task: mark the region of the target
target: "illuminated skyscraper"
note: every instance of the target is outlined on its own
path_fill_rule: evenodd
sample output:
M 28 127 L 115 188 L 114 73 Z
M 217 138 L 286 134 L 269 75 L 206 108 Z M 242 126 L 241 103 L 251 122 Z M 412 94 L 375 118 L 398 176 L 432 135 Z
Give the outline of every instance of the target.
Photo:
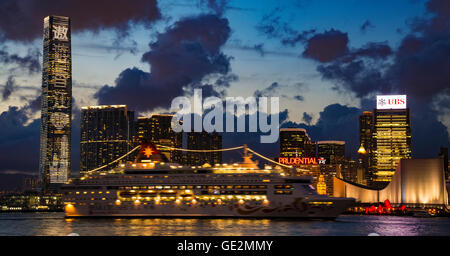
M 379 184 L 385 184 L 390 181 L 395 171 L 400 159 L 411 159 L 411 133 L 410 110 L 406 106 L 406 95 L 394 95 L 392 96 L 379 96 L 377 100 L 377 108 L 374 112 L 374 131 L 373 135 L 374 143 L 374 174 L 373 181 Z M 395 104 L 399 102 L 402 104 Z
M 202 132 L 191 132 L 187 133 L 187 148 L 195 150 L 215 150 L 222 149 L 222 136 L 218 133 L 214 132 L 210 133 L 204 131 Z M 206 164 L 206 163 L 212 166 L 222 163 L 222 152 L 187 152 L 184 157 L 184 165 L 196 166 Z
M 364 111 L 363 114 L 359 118 L 359 134 L 360 144 L 359 142 L 360 147 L 358 151 L 358 160 L 363 172 L 362 174 L 366 182 L 366 184 L 370 186 L 373 179 L 373 174 L 374 142 L 373 136 L 374 130 L 374 126 L 373 113 L 369 111 Z
M 305 129 L 299 128 L 281 128 L 280 131 L 280 157 L 316 157 L 315 150 L 315 143 L 311 139 L 307 133 Z
M 81 120 L 81 127 L 80 149 L 81 153 L 80 166 L 81 175 L 85 172 L 110 163 L 116 159 L 124 155 L 133 148 L 134 122 L 134 112 L 127 109 L 127 105 L 104 105 L 102 106 L 92 106 L 82 107 Z M 124 160 L 131 160 L 131 158 L 124 158 Z M 115 167 L 112 165 L 107 167 L 110 168 Z
M 340 164 L 344 163 L 345 157 L 345 141 L 319 141 L 318 143 L 317 141 L 318 152 L 318 156 L 321 158 L 325 158 L 327 164 Z
M 40 163 L 39 169 L 40 179 L 44 190 L 55 189 L 61 184 L 67 182 L 70 173 L 71 123 L 72 99 L 71 51 L 71 29 L 69 17 L 53 16 L 44 17 L 43 59 L 42 93 L 41 106 L 41 124 Z
M 156 114 L 149 117 L 138 117 L 137 122 L 137 139 L 140 141 L 145 141 L 164 146 L 176 148 L 182 148 L 182 132 L 178 133 L 174 131 L 171 127 L 172 119 L 173 115 L 163 114 Z M 179 163 L 181 160 L 181 152 L 162 148 L 158 148 L 162 154 L 166 156 L 169 161 Z

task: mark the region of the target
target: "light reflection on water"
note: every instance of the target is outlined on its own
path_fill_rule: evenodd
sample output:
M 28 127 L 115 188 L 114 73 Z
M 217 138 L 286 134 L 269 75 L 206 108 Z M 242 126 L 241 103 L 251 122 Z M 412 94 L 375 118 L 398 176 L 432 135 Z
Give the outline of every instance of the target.
M 103 236 L 107 235 L 118 236 L 171 236 L 175 235 L 186 236 L 239 236 L 243 235 L 250 236 L 299 236 L 303 235 L 312 236 L 330 235 L 335 236 L 345 235 L 356 236 L 366 236 L 370 233 L 376 233 L 380 235 L 399 236 L 450 235 L 450 218 L 423 218 L 388 216 L 366 216 L 344 215 L 339 217 L 334 221 L 306 220 L 271 219 L 194 219 L 154 218 L 116 219 L 111 218 L 97 219 L 65 219 L 62 213 L 1 213 L 0 218 L 0 235 L 27 235 L 64 236 L 72 233 L 76 233 L 82 236 Z

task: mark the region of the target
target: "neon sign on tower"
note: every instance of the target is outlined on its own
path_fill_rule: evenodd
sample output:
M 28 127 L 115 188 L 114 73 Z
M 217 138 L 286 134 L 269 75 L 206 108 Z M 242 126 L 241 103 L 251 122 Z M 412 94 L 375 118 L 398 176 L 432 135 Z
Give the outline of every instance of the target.
M 377 109 L 406 109 L 406 95 L 378 95 L 377 98 Z

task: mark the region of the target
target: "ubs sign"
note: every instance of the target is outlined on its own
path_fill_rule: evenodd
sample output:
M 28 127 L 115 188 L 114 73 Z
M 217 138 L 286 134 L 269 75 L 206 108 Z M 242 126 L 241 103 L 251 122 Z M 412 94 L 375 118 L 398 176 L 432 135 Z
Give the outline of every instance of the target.
M 377 98 L 377 109 L 405 109 L 406 107 L 406 95 L 378 95 Z

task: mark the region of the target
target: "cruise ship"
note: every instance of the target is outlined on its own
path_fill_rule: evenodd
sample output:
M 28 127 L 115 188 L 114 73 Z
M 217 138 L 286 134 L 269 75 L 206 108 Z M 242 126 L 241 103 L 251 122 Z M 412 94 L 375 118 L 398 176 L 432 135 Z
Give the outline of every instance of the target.
M 270 167 L 260 169 L 256 162 L 252 161 L 251 156 L 244 149 L 244 161 L 236 164 L 223 164 L 212 166 L 184 166 L 167 162 L 165 156 L 159 152 L 155 145 L 148 143 L 141 146 L 135 161 L 118 165 L 118 167 L 108 171 L 99 172 L 71 180 L 62 187 L 65 206 L 65 216 L 70 218 L 75 217 L 213 217 L 264 218 L 310 218 L 333 219 L 353 205 L 354 198 L 341 198 L 319 195 L 312 185 L 313 177 L 301 177 L 285 175 L 282 170 Z

